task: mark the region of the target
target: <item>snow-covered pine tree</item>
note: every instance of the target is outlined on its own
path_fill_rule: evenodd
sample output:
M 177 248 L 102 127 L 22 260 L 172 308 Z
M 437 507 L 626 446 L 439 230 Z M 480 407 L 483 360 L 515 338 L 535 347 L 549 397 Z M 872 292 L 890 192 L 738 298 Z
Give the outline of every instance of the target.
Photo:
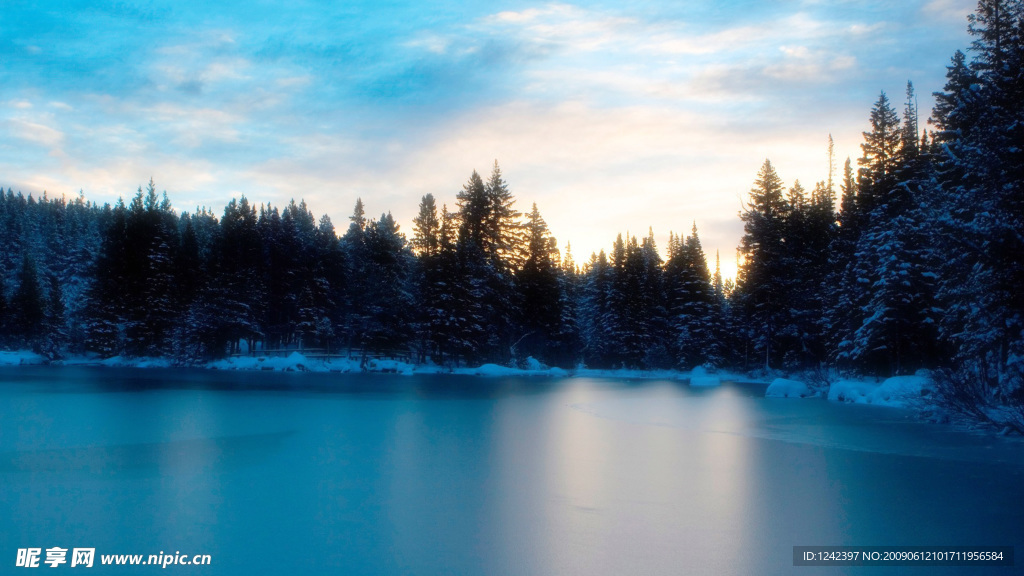
M 1019 288 L 1024 281 L 1024 109 L 1024 2 L 1018 0 L 981 0 L 968 25 L 973 38 L 971 62 L 965 68 L 963 56 L 957 54 L 948 70 L 945 91 L 938 96 L 934 119 L 939 129 L 938 180 L 946 215 L 939 223 L 947 239 L 939 298 L 945 312 L 942 324 L 942 336 L 953 345 L 962 383 L 981 383 L 985 397 L 999 396 L 1005 399 L 1018 394 L 1024 379 L 1024 299 Z
M 789 207 L 783 195 L 783 184 L 770 161 L 766 160 L 759 171 L 750 194 L 750 200 L 741 216 L 745 224 L 745 233 L 739 249 L 742 260 L 739 267 L 735 294 L 745 325 L 749 328 L 756 352 L 763 360 L 763 368 L 768 369 L 780 361 L 783 355 L 778 342 L 779 331 L 785 325 L 788 308 L 787 284 L 788 254 L 785 244 L 785 222 Z
M 929 215 L 925 209 L 931 190 L 927 157 L 920 154 L 916 102 L 912 85 L 908 83 L 904 120 L 900 132 L 901 138 L 892 163 L 893 186 L 876 197 L 876 204 L 858 244 L 856 256 L 859 276 L 872 279 L 865 287 L 864 302 L 861 308 L 863 320 L 855 332 L 851 357 L 865 368 L 881 375 L 902 374 L 933 365 L 937 358 L 937 341 L 932 264 L 931 248 L 926 241 L 926 219 Z
M 522 267 L 516 274 L 516 285 L 521 306 L 517 324 L 519 333 L 512 336 L 516 339 L 512 353 L 513 360 L 520 362 L 531 356 L 545 362 L 552 362 L 551 354 L 558 345 L 558 336 L 562 319 L 564 302 L 558 268 L 559 252 L 544 220 L 534 202 L 525 225 L 527 249 Z
M 435 200 L 432 194 L 422 196 L 417 215 L 413 221 L 413 235 L 410 245 L 417 257 L 414 275 L 416 285 L 415 298 L 416 307 L 414 320 L 416 337 L 417 360 L 421 362 L 432 361 L 442 362 L 437 339 L 438 332 L 441 328 L 440 319 L 442 315 L 439 309 L 440 300 L 444 289 L 444 282 L 439 277 L 442 245 L 441 236 L 442 221 L 438 214 Z
M 265 301 L 266 286 L 264 282 L 263 263 L 263 243 L 258 227 L 257 215 L 254 207 L 243 197 L 229 201 L 220 220 L 219 245 L 216 252 L 217 268 L 216 278 L 211 284 L 210 306 L 217 337 L 214 354 L 237 353 L 241 348 L 241 341 L 245 340 L 250 347 L 265 337 L 261 328 L 262 306 Z
M 364 348 L 390 355 L 406 356 L 413 333 L 412 328 L 413 291 L 412 280 L 413 256 L 405 236 L 399 232 L 399 226 L 389 212 L 368 224 L 366 230 L 367 276 L 366 281 L 372 295 L 367 308 L 367 323 L 362 339 Z
M 52 360 L 62 358 L 68 344 L 68 333 L 65 312 L 65 307 L 59 280 L 55 274 L 50 273 L 47 280 L 48 290 L 46 301 L 46 307 L 42 333 L 39 339 L 38 349 L 39 353 Z
M 579 310 L 581 340 L 583 361 L 587 366 L 597 368 L 607 368 L 616 365 L 619 355 L 619 323 L 617 310 L 613 307 L 614 273 L 613 267 L 603 250 L 597 254 L 593 254 L 583 273 Z
M 504 363 L 508 361 L 513 335 L 512 321 L 517 307 L 512 273 L 514 268 L 506 258 L 506 228 L 512 201 L 496 167 L 489 190 L 475 170 L 458 195 L 458 211 L 459 230 L 456 245 L 459 264 L 459 273 L 456 279 L 456 290 L 465 297 L 455 302 L 457 310 L 453 320 L 460 325 L 456 339 L 463 354 L 476 361 L 487 360 Z M 503 213 L 496 214 L 496 209 Z
M 703 250 L 699 239 L 697 227 L 694 222 L 690 235 L 683 242 L 677 234 L 674 239 L 670 233 L 669 257 L 664 266 L 666 307 L 668 311 L 675 363 L 680 368 L 687 369 L 715 360 L 711 353 L 715 345 L 713 327 L 716 320 L 714 312 L 715 295 Z
M 46 309 L 44 294 L 40 283 L 38 271 L 34 259 L 26 252 L 22 259 L 22 264 L 18 276 L 18 287 L 12 296 L 10 304 L 11 322 L 11 331 L 16 343 L 21 346 L 37 347 L 45 327 Z

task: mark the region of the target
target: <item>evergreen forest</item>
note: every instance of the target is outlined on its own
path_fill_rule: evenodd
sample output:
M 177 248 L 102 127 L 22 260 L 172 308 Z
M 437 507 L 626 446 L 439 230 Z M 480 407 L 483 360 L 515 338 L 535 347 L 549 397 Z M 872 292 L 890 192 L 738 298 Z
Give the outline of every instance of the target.
M 1024 59 L 1024 1 L 982 0 L 969 20 L 970 48 L 951 55 L 945 85 L 927 119 L 919 113 L 912 83 L 895 103 L 883 92 L 866 112 L 861 157 L 837 162 L 828 139 L 829 177 L 808 187 L 783 183 L 770 159 L 754 174 L 744 212 L 736 282 L 723 281 L 716 256 L 704 253 L 696 225 L 656 247 L 653 234 L 617 236 L 609 249 L 579 261 L 558 246 L 537 206 L 519 205 L 496 160 L 486 177 L 474 171 L 453 199 L 423 196 L 411 230 L 402 231 L 390 213 L 368 217 L 360 200 L 346 223 L 337 225 L 302 202 L 275 207 L 238 197 L 219 210 L 178 211 L 153 182 L 113 205 L 0 190 L 0 347 L 33 350 L 53 360 L 70 355 L 164 357 L 186 366 L 256 350 L 314 349 L 325 354 L 370 354 L 454 366 L 486 362 L 523 366 L 530 357 L 549 366 L 688 370 L 697 367 L 890 376 L 928 369 L 939 375 L 947 402 L 982 419 L 995 407 L 1024 413 Z

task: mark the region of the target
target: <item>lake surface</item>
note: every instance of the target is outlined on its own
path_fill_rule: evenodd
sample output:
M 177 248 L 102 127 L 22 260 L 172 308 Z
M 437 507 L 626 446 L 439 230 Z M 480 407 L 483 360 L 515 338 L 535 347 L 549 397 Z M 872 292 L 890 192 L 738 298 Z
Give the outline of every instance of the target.
M 299 374 L 66 367 L 0 368 L 0 567 L 13 569 L 18 548 L 77 547 L 96 548 L 96 565 L 85 574 L 153 573 L 156 567 L 99 566 L 101 554 L 210 554 L 210 566 L 167 566 L 166 574 L 725 574 L 964 573 L 969 568 L 793 568 L 793 545 L 1015 545 L 1024 544 L 1024 445 L 918 422 L 901 410 L 814 400 L 764 399 L 764 385 L 727 383 L 720 388 L 696 389 L 679 382 L 572 379 L 488 379 L 479 377 Z M 1011 573 L 1013 568 L 989 568 L 983 574 Z

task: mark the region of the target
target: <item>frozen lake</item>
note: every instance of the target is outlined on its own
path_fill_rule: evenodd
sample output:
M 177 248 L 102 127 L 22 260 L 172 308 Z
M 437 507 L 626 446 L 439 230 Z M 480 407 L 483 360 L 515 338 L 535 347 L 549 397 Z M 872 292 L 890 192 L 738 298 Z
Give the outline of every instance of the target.
M 1024 445 L 916 422 L 900 410 L 813 400 L 764 399 L 764 385 L 730 384 L 701 390 L 673 381 L 509 379 L 443 376 L 338 375 L 123 369 L 24 367 L 0 369 L 0 554 L 4 574 L 14 567 L 17 548 L 94 547 L 97 565 L 85 574 L 153 573 L 154 567 L 98 567 L 100 554 L 211 554 L 211 566 L 168 566 L 166 573 L 213 574 L 797 574 L 894 573 L 901 569 L 792 567 L 793 545 L 1024 545 Z M 964 568 L 902 568 L 944 574 L 963 573 Z M 984 574 L 1011 573 L 1012 568 L 984 568 Z

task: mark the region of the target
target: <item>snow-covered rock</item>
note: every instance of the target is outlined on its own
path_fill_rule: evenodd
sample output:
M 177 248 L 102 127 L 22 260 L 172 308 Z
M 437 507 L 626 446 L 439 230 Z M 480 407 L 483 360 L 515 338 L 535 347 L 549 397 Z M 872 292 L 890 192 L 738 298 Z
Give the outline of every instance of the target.
M 797 398 L 801 398 L 813 396 L 814 392 L 803 382 L 780 378 L 776 378 L 768 387 L 764 397 Z

